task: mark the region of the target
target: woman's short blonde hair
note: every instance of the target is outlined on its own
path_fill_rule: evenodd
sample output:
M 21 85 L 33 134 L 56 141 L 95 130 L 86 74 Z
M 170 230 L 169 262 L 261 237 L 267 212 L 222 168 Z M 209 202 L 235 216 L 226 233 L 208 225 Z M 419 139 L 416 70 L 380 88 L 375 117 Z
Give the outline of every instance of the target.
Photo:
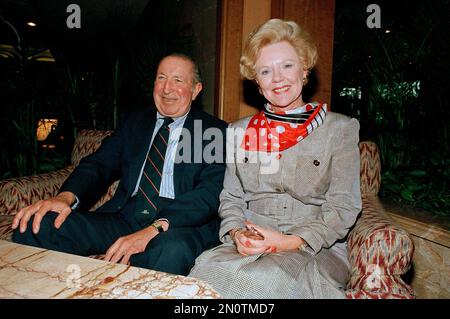
M 256 76 L 255 64 L 260 52 L 262 48 L 268 45 L 284 41 L 288 42 L 293 46 L 304 66 L 308 71 L 313 68 L 317 60 L 317 49 L 315 45 L 312 41 L 309 34 L 296 23 L 292 21 L 286 21 L 279 19 L 271 19 L 254 30 L 249 36 L 246 41 L 240 61 L 240 71 L 242 76 L 250 80 L 254 80 Z

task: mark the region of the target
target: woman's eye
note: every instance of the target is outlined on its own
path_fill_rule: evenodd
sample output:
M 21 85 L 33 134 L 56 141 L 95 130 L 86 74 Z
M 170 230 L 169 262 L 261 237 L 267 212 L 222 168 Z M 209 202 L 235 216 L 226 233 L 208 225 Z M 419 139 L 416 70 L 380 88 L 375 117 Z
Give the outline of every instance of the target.
M 289 63 L 284 65 L 285 68 L 289 68 L 293 67 L 293 64 Z
M 269 70 L 264 70 L 260 71 L 261 76 L 262 75 L 266 75 L 269 74 Z

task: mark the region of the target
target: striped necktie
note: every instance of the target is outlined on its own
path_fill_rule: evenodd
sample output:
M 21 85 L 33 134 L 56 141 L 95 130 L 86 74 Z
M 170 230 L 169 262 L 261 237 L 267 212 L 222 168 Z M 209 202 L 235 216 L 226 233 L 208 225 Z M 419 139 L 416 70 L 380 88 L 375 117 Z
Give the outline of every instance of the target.
M 143 224 L 151 222 L 155 217 L 158 209 L 159 195 L 162 177 L 164 163 L 169 137 L 170 130 L 168 125 L 173 122 L 172 118 L 165 117 L 163 125 L 160 128 L 155 136 L 149 152 L 146 158 L 146 161 L 139 186 L 136 202 L 136 212 L 135 217 L 139 223 Z

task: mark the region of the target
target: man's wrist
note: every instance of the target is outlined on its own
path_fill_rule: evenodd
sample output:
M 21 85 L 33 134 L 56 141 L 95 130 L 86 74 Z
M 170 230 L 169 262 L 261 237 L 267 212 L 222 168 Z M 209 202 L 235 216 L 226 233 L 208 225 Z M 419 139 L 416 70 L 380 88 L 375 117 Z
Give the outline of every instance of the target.
M 68 206 L 70 206 L 72 210 L 77 208 L 78 207 L 80 202 L 78 198 L 75 194 L 71 192 L 66 191 L 58 194 L 57 197 L 66 202 Z
M 168 219 L 164 218 L 160 218 L 160 219 L 155 220 L 160 223 L 164 230 L 165 231 L 167 231 L 169 229 L 170 223 Z
M 169 222 L 167 219 L 163 218 L 156 220 L 150 225 L 151 227 L 156 229 L 158 233 L 164 232 L 168 230 L 169 226 Z
M 154 221 L 150 226 L 154 228 L 155 228 L 158 233 L 164 232 L 164 230 L 160 222 L 156 221 Z

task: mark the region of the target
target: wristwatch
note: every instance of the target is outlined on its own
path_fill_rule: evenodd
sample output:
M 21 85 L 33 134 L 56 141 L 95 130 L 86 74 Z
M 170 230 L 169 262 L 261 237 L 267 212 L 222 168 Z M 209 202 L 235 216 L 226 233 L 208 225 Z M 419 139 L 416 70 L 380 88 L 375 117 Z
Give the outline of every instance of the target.
M 77 207 L 78 209 L 78 207 L 80 203 L 80 201 L 76 195 L 73 196 L 75 196 L 75 200 L 73 204 L 70 206 L 71 210 L 75 210 Z
M 151 226 L 155 227 L 158 232 L 159 233 L 164 232 L 164 229 L 162 225 L 159 221 L 155 221 L 151 224 Z

